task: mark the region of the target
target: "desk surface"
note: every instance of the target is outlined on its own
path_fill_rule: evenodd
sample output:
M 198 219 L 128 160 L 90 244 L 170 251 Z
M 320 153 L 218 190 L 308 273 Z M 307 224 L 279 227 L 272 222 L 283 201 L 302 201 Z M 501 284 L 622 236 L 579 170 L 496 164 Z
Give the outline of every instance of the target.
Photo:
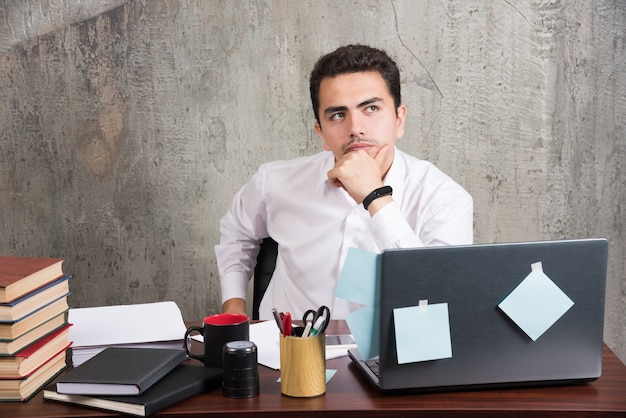
M 520 417 L 524 416 L 543 417 L 626 417 L 626 367 L 605 345 L 603 355 L 603 375 L 596 381 L 588 384 L 571 386 L 458 392 L 430 394 L 398 395 L 383 395 L 368 385 L 347 357 L 327 361 L 327 369 L 336 369 L 337 373 L 328 384 L 326 394 L 312 399 L 298 399 L 281 395 L 278 380 L 279 372 L 260 365 L 260 396 L 248 399 L 231 399 L 223 397 L 220 389 L 196 396 L 163 411 L 155 416 L 182 417 L 194 416 L 249 417 L 269 416 L 274 417 L 314 417 L 323 416 L 346 417 L 389 417 L 393 416 L 448 417 L 466 417 L 470 416 L 493 417 Z M 0 403 L 0 417 L 87 417 L 120 416 L 114 413 L 43 400 L 41 391 L 27 403 Z M 332 323 L 326 333 L 347 333 L 346 324 L 342 321 Z

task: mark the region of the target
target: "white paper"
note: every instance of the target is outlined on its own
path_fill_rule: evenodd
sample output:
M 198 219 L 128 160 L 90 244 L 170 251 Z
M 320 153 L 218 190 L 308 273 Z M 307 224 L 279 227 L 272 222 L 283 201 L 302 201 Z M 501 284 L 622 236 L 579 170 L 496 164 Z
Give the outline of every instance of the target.
M 275 321 L 271 320 L 250 324 L 250 339 L 257 347 L 257 357 L 258 363 L 265 366 L 276 370 L 280 370 L 280 354 L 279 331 Z M 347 349 L 344 348 L 334 349 L 330 346 L 326 348 L 326 360 L 341 357 L 347 355 Z M 194 335 L 192 338 L 201 341 L 203 337 Z
M 178 340 L 183 340 L 186 329 L 181 312 L 175 302 L 169 301 L 155 303 L 109 306 L 69 309 L 68 322 L 73 325 L 70 329 L 69 338 L 75 348 L 104 345 L 145 343 L 150 342 Z
M 257 347 L 257 355 L 258 363 L 276 370 L 280 368 L 279 330 L 275 321 L 265 321 L 256 323 L 250 325 L 250 339 Z

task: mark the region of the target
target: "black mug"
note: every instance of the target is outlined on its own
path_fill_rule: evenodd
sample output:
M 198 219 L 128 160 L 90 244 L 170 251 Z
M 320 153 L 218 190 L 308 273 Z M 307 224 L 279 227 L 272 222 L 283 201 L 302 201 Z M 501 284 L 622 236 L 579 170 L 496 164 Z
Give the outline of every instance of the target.
M 211 367 L 222 368 L 223 362 L 222 351 L 224 344 L 233 341 L 249 341 L 249 318 L 243 314 L 229 314 L 225 313 L 212 315 L 204 318 L 202 327 L 198 326 L 192 326 L 187 329 L 184 337 L 185 351 L 189 357 L 202 361 L 206 367 Z M 196 330 L 204 339 L 204 350 L 203 354 L 195 354 L 191 352 L 191 347 L 189 338 L 190 334 Z

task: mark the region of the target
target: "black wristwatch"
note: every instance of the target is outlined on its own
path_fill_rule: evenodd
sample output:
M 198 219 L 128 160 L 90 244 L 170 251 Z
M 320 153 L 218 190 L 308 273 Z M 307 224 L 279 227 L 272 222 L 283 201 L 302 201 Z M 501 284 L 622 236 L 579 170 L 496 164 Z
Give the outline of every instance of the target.
M 378 188 L 373 191 L 367 196 L 364 198 L 363 202 L 362 202 L 365 209 L 367 210 L 370 204 L 375 200 L 381 197 L 389 195 L 392 195 L 392 191 L 393 191 L 391 186 L 384 186 L 379 188 Z

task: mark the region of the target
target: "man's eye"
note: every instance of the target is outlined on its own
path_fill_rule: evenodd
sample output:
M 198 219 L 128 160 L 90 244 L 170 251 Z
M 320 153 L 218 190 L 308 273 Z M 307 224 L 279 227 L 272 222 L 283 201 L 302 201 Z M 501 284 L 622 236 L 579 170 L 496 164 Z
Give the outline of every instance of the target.
M 338 120 L 342 118 L 343 118 L 344 114 L 339 112 L 340 113 L 335 113 L 331 115 L 330 119 L 333 120 Z
M 371 105 L 366 108 L 367 113 L 368 112 L 374 112 L 378 110 L 378 106 L 374 105 Z

